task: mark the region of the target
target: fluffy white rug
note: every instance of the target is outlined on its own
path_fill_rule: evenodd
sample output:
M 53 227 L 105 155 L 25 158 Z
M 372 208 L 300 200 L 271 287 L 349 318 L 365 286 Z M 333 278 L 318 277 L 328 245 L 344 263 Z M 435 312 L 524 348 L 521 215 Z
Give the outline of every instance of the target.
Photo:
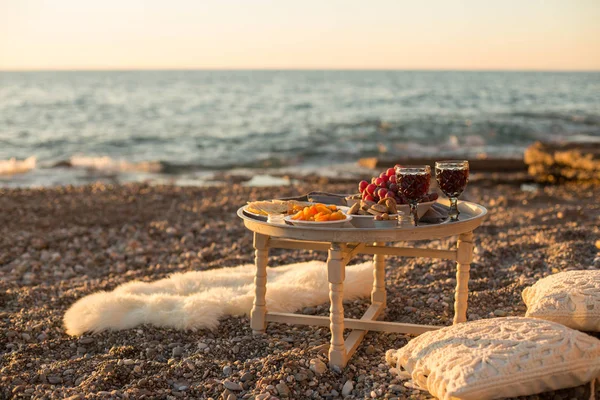
M 151 283 L 135 281 L 121 285 L 111 292 L 103 291 L 84 297 L 71 306 L 64 316 L 64 324 L 69 335 L 80 335 L 88 331 L 97 332 L 109 329 L 118 330 L 131 328 L 146 323 L 157 326 L 184 329 L 215 328 L 224 316 L 250 314 L 254 295 L 254 265 L 248 264 L 235 267 L 175 274 L 167 278 Z M 278 312 L 293 312 L 306 307 L 326 303 L 329 299 L 326 263 L 321 262 L 305 262 L 267 269 L 267 310 Z M 347 267 L 344 288 L 344 299 L 349 300 L 367 296 L 371 293 L 373 278 L 371 262 Z

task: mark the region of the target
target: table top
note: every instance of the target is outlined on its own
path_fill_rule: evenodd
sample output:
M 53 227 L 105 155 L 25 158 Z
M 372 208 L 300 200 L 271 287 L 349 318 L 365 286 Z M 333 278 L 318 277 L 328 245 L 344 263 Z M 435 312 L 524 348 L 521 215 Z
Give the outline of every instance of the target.
M 453 222 L 447 221 L 437 224 L 425 224 L 417 226 L 406 226 L 391 228 L 354 228 L 349 223 L 344 227 L 329 228 L 285 225 L 273 224 L 257 219 L 245 214 L 242 207 L 238 209 L 237 214 L 244 222 L 246 228 L 257 233 L 272 237 L 299 240 L 324 242 L 351 243 L 389 242 L 404 241 L 429 240 L 452 236 L 473 231 L 482 223 L 487 211 L 485 207 L 471 202 L 459 201 L 459 208 L 460 214 L 459 221 Z M 445 203 L 442 199 L 441 203 Z

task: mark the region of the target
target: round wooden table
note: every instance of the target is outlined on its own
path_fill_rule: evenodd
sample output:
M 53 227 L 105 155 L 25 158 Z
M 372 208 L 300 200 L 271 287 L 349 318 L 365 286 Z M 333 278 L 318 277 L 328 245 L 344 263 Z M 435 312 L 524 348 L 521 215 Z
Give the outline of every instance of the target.
M 348 222 L 348 227 L 334 228 L 303 227 L 271 224 L 246 214 L 241 207 L 237 213 L 248 229 L 254 232 L 255 263 L 256 267 L 254 300 L 251 315 L 251 328 L 256 335 L 265 332 L 267 322 L 274 322 L 318 326 L 330 326 L 331 340 L 329 351 L 329 366 L 344 367 L 366 334 L 369 330 L 401 333 L 417 335 L 423 332 L 441 328 L 436 326 L 376 321 L 386 307 L 385 270 L 385 255 L 411 257 L 422 257 L 453 260 L 457 262 L 456 284 L 453 323 L 466 322 L 469 274 L 473 251 L 473 232 L 482 222 L 488 211 L 483 206 L 468 202 L 459 202 L 460 220 L 456 222 L 445 222 L 438 224 L 379 229 L 352 228 Z M 268 252 L 269 248 L 298 249 L 328 251 L 327 265 L 331 307 L 329 317 L 303 315 L 301 314 L 268 312 L 266 308 L 266 293 Z M 344 318 L 343 298 L 345 267 L 355 254 L 374 254 L 374 279 L 371 297 L 371 305 L 360 319 Z M 458 235 L 457 249 L 449 250 L 389 246 L 390 243 L 423 240 L 431 240 Z M 353 329 L 346 339 L 343 335 L 344 329 Z

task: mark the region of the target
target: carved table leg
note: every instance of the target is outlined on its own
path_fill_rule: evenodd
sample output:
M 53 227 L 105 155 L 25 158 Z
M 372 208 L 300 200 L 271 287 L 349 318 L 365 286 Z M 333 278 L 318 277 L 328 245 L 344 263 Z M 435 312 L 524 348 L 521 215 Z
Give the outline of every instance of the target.
M 329 351 L 329 366 L 345 367 L 347 361 L 347 357 L 344 340 L 344 320 L 343 297 L 343 284 L 345 277 L 345 268 L 341 246 L 336 243 L 332 243 L 330 248 L 327 262 L 330 300 L 330 321 L 331 341 Z
M 386 298 L 385 275 L 385 254 L 375 254 L 373 260 L 373 264 L 374 268 L 373 273 L 374 276 L 373 287 L 371 294 L 371 302 L 374 303 L 379 302 L 383 304 L 384 309 L 386 305 Z M 373 245 L 385 245 L 382 243 L 376 243 Z
M 466 315 L 468 298 L 468 283 L 470 271 L 470 265 L 472 260 L 473 248 L 473 232 L 469 232 L 460 235 L 458 240 L 457 259 L 457 268 L 456 279 L 457 281 L 455 295 L 455 305 L 454 303 L 455 313 L 453 323 L 455 324 L 467 321 Z
M 254 281 L 255 285 L 255 293 L 253 305 L 251 312 L 251 327 L 253 331 L 253 334 L 260 334 L 265 333 L 266 325 L 266 291 L 267 275 L 268 253 L 268 241 L 269 237 L 258 233 L 254 233 L 255 262 L 256 268 L 256 273 Z

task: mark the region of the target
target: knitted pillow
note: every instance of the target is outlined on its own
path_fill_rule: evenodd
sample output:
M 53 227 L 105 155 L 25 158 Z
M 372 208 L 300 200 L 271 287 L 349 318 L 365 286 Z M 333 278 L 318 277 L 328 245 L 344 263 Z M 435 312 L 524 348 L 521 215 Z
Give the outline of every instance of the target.
M 414 384 L 441 399 L 483 400 L 526 395 L 575 386 L 591 381 L 600 375 L 600 340 L 557 323 L 536 319 L 517 317 L 506 317 L 466 322 L 421 334 L 399 350 L 389 350 L 386 354 L 386 361 L 397 368 L 400 376 L 412 378 Z
M 591 271 L 570 271 L 558 273 L 541 279 L 532 286 L 525 289 L 522 294 L 523 299 L 528 308 L 526 316 L 557 322 L 572 328 L 587 331 L 600 331 L 600 271 L 596 270 Z

